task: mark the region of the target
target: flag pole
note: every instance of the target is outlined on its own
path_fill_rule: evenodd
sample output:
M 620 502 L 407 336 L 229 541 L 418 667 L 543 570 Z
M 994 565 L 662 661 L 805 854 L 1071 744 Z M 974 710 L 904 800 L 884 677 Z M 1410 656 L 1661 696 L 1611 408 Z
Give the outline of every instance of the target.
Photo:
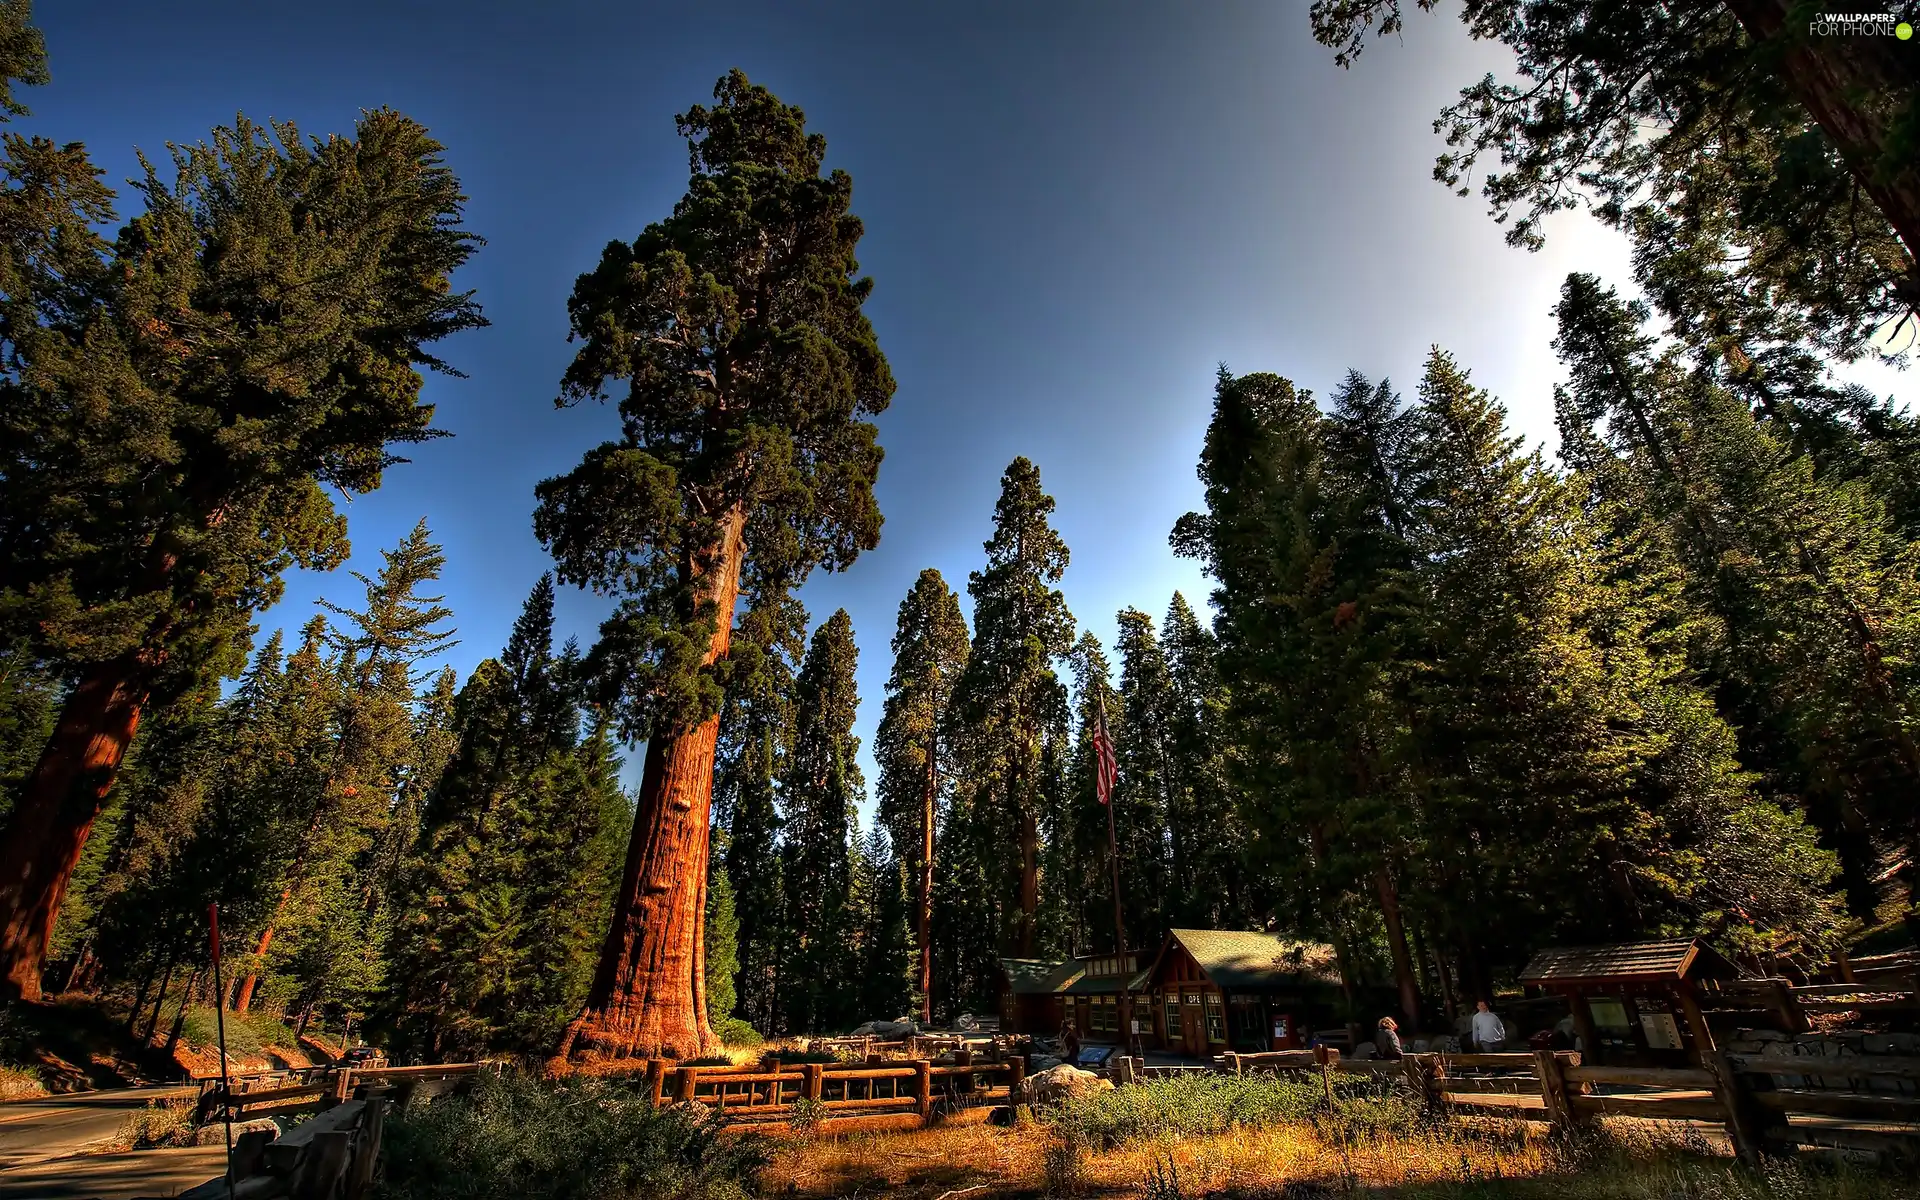
M 222 1112 L 225 1131 L 226 1153 L 226 1167 L 225 1176 L 229 1198 L 233 1195 L 232 1151 L 233 1147 L 231 1089 L 224 1029 L 224 992 L 221 971 L 221 943 L 218 921 L 218 905 L 216 901 L 208 906 L 216 1015 L 216 1026 L 220 1063 Z
M 1130 1057 L 1134 1042 L 1131 1012 L 1131 996 L 1127 986 L 1131 977 L 1131 964 L 1127 961 L 1116 827 L 1112 795 L 1101 797 L 1108 816 L 1110 861 L 1113 887 L 1113 911 L 1116 942 L 1115 953 L 1123 967 L 1118 1016 L 1125 1048 Z M 1114 753 L 1107 723 L 1103 687 L 1096 681 L 1096 698 L 1101 737 L 1106 744 L 1107 753 Z

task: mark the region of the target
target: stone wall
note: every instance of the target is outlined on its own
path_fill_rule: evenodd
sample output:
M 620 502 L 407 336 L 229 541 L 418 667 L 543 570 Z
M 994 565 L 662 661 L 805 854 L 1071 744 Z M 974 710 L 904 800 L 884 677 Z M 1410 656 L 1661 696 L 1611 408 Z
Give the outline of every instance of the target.
M 1874 1056 L 1920 1057 L 1920 1034 L 1847 1032 L 1786 1034 L 1770 1030 L 1742 1029 L 1724 1043 L 1723 1049 L 1730 1053 L 1781 1059 L 1781 1070 L 1770 1073 L 1776 1088 L 1868 1092 L 1897 1096 L 1915 1096 L 1919 1080 L 1874 1075 L 1871 1068 Z M 1847 1075 L 1800 1075 L 1789 1068 L 1797 1061 L 1803 1063 L 1808 1059 L 1843 1060 Z

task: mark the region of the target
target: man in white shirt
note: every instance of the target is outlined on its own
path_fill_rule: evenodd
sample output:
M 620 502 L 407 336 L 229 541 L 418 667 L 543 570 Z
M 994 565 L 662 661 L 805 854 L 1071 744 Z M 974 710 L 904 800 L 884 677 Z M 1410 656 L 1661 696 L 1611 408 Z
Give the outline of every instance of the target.
M 1506 1032 L 1500 1018 L 1492 1012 L 1487 1001 L 1482 1000 L 1477 1003 L 1477 1010 L 1472 1019 L 1472 1037 L 1477 1050 L 1482 1053 L 1496 1052 L 1504 1045 Z

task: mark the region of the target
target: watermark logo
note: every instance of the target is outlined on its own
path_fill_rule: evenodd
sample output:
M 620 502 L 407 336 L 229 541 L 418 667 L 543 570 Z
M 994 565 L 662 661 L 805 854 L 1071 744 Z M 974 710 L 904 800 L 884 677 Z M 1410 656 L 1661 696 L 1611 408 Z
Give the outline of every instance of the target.
M 1913 38 L 1913 26 L 1905 21 L 1898 20 L 1892 12 L 1825 12 L 1809 24 L 1810 36 L 1825 37 L 1891 36 L 1904 41 Z

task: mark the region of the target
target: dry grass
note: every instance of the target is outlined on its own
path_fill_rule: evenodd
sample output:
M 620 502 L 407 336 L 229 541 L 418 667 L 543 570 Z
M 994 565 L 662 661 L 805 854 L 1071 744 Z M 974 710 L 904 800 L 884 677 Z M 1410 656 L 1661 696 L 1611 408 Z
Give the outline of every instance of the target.
M 195 1131 L 193 1105 L 156 1104 L 149 1102 L 144 1108 L 128 1113 L 112 1140 L 91 1149 L 92 1153 L 117 1153 L 135 1150 L 191 1145 Z
M 1328 1200 L 1341 1195 L 1446 1200 L 1890 1200 L 1920 1196 L 1920 1188 L 1903 1177 L 1867 1170 L 1776 1167 L 1761 1176 L 1742 1171 L 1697 1134 L 1635 1122 L 1609 1122 L 1602 1136 L 1575 1148 L 1550 1139 L 1543 1128 L 1519 1123 L 1481 1121 L 1345 1141 L 1333 1129 L 1307 1122 L 1204 1136 L 1142 1139 L 1102 1152 L 1071 1149 L 1054 1130 L 1028 1122 L 1010 1128 L 956 1127 L 828 1140 L 791 1139 L 780 1146 L 765 1178 L 767 1194 L 811 1198 L 884 1196 L 912 1200 L 993 1200 L 1000 1197 L 1111 1196 L 1207 1197 L 1284 1200 Z
M 30 1068 L 5 1065 L 0 1065 L 0 1101 L 30 1098 L 48 1095 L 47 1090 L 38 1072 Z

